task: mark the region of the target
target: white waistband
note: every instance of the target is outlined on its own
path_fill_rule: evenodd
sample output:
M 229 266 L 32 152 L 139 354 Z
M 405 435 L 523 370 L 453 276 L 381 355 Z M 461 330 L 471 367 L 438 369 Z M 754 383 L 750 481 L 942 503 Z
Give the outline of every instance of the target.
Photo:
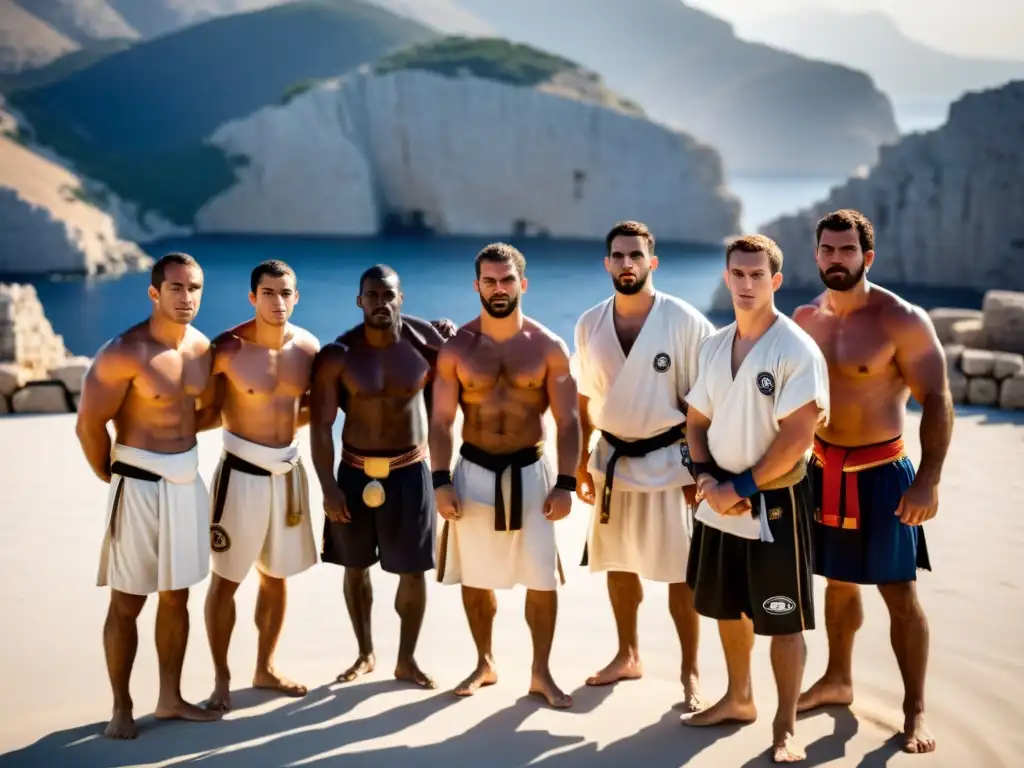
M 198 473 L 198 446 L 194 446 L 187 451 L 171 454 L 154 452 L 130 446 L 115 443 L 112 448 L 111 459 L 159 475 L 170 483 L 181 484 L 193 483 Z
M 276 475 L 285 474 L 291 471 L 299 460 L 298 451 L 298 438 L 296 437 L 290 445 L 282 447 L 270 447 L 252 442 L 223 429 L 223 440 L 224 450 L 244 460 Z

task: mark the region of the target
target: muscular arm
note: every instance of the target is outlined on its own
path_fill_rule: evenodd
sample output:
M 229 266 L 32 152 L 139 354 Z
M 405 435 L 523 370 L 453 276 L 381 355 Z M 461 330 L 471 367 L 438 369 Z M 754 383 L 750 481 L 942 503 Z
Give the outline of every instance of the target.
M 447 345 L 439 352 L 435 376 L 432 386 L 432 399 L 429 434 L 429 450 L 433 472 L 450 470 L 453 452 L 453 428 L 459 405 L 460 386 L 456 373 L 456 356 L 453 349 Z
M 559 341 L 548 355 L 547 364 L 547 371 L 545 383 L 551 410 L 556 424 L 557 434 L 557 473 L 574 477 L 581 457 L 581 436 L 579 416 L 579 403 L 576 383 L 570 371 L 570 361 L 568 351 L 564 344 Z
M 912 395 L 922 407 L 920 430 L 921 458 L 917 474 L 922 484 L 937 485 L 952 436 L 954 409 L 948 382 L 947 366 L 944 352 L 928 315 L 916 307 L 909 310 L 900 321 L 891 325 L 896 348 L 895 360 Z
M 314 362 L 312 380 L 309 396 L 309 418 L 311 449 L 314 467 L 322 489 L 330 487 L 336 483 L 334 472 L 334 458 L 333 429 L 340 403 L 341 376 L 344 369 L 346 352 L 344 346 L 332 344 L 325 347 L 317 356 Z
M 816 400 L 811 400 L 779 421 L 779 431 L 763 457 L 752 469 L 755 484 L 761 487 L 785 475 L 793 469 L 812 445 L 815 431 L 819 419 L 820 409 Z
M 591 441 L 594 430 L 594 426 L 591 422 L 589 412 L 589 397 L 585 396 L 581 394 L 577 394 L 577 404 L 580 433 L 580 464 L 584 466 L 589 464 Z
M 310 386 L 300 398 L 296 424 L 296 429 L 300 429 L 305 426 L 311 424 L 311 391 L 313 375 L 311 370 L 310 379 Z M 308 343 L 308 348 L 315 362 L 320 350 L 320 345 L 318 340 L 311 338 Z
M 708 432 L 711 422 L 704 414 L 691 406 L 688 406 L 687 415 L 686 429 L 687 442 L 690 455 L 694 464 L 709 463 L 713 460 L 708 445 Z
M 103 481 L 110 483 L 110 463 L 111 441 L 106 423 L 115 417 L 124 403 L 136 369 L 131 356 L 114 341 L 100 350 L 84 378 L 76 425 L 76 433 L 86 458 L 95 474 Z

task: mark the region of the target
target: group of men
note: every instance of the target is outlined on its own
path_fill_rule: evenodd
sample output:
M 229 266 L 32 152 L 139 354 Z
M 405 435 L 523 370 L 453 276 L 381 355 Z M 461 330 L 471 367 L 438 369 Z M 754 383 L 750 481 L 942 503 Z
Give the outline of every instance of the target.
M 788 318 L 775 310 L 774 295 L 782 283 L 782 252 L 762 234 L 740 237 L 727 245 L 725 277 L 737 319 L 719 331 L 688 303 L 654 289 L 655 238 L 641 222 L 621 222 L 607 234 L 605 264 L 615 292 L 578 319 L 574 361 L 561 338 L 523 313 L 526 258 L 512 245 L 494 242 L 476 255 L 476 285 L 483 311 L 460 329 L 446 319 L 429 322 L 404 314 L 397 273 L 379 264 L 362 275 L 357 301 L 365 320 L 321 349 L 314 336 L 288 322 L 299 296 L 295 273 L 283 262 L 263 262 L 250 276 L 255 317 L 210 341 L 191 326 L 204 288 L 202 269 L 186 254 L 167 254 L 152 269 L 152 316 L 104 345 L 85 377 L 77 433 L 93 471 L 111 487 L 98 582 L 112 590 L 103 638 L 115 704 L 108 737 L 135 737 L 129 679 L 137 644 L 136 620 L 148 594 L 159 593 L 156 636 L 161 678 L 155 717 L 213 721 L 230 707 L 229 643 L 235 619 L 234 593 L 255 562 L 261 578 L 255 614 L 259 637 L 254 685 L 302 696 L 307 689 L 279 674 L 272 661 L 285 610 L 285 580 L 317 563 L 306 473 L 298 451 L 297 431 L 307 423 L 325 514 L 320 560 L 344 567 L 344 592 L 359 656 L 337 680 L 350 681 L 375 669 L 369 570 L 375 563 L 400 577 L 395 604 L 401 623 L 395 677 L 429 689 L 436 685 L 413 658 L 426 606 L 425 573 L 435 568 L 442 584 L 459 584 L 477 656 L 476 666 L 454 692 L 465 696 L 498 681 L 491 636 L 498 592 L 523 585 L 534 652 L 530 690 L 558 709 L 573 705 L 548 668 L 563 572 L 553 523 L 570 514 L 573 494 L 594 508 L 581 564 L 606 575 L 619 644 L 612 661 L 585 682 L 599 686 L 643 676 L 636 620 L 644 579 L 668 584 L 668 603 L 682 649 L 683 722 L 696 727 L 756 719 L 749 671 L 754 635 L 768 635 L 779 697 L 771 753 L 777 763 L 804 758 L 794 739 L 797 711 L 852 701 L 852 639 L 861 622 L 859 584 L 877 584 L 891 613 L 892 641 L 905 685 L 905 749 L 931 752 L 935 742 L 923 723 L 927 625 L 915 592 L 916 569 L 930 567 L 921 524 L 936 514 L 939 478 L 953 421 L 943 353 L 926 314 L 865 278 L 875 256 L 872 224 L 858 212 L 842 209 L 818 222 L 815 253 L 825 292 Z M 178 688 L 189 627 L 187 592 L 212 570 L 205 621 L 215 669 L 214 690 L 205 709 L 184 702 Z M 701 695 L 697 657 L 700 614 L 717 620 L 727 663 L 728 691 L 710 708 Z M 828 578 L 825 613 L 830 655 L 823 677 L 801 695 L 805 651 L 803 632 L 814 628 L 813 573 Z M 223 426 L 223 451 L 208 493 L 198 471 L 197 432 Z M 915 472 L 901 438 L 909 393 L 922 404 L 920 465 Z M 544 459 L 547 412 L 555 423 L 555 449 Z M 339 409 L 345 413 L 337 466 L 333 430 Z M 455 424 L 461 409 L 461 445 L 455 458 Z

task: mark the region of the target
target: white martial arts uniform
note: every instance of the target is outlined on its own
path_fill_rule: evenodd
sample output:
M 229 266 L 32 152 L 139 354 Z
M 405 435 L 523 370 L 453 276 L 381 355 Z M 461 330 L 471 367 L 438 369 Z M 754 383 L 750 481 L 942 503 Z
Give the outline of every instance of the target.
M 687 398 L 690 406 L 712 421 L 708 431 L 708 447 L 715 463 L 728 473 L 739 474 L 754 466 L 763 458 L 779 431 L 781 420 L 813 399 L 821 409 L 821 418 L 827 424 L 830 406 L 827 364 L 816 342 L 792 320 L 779 313 L 776 322 L 755 342 L 733 377 L 732 352 L 736 329 L 735 322 L 721 329 L 703 343 L 699 355 L 699 376 Z M 717 514 L 706 501 L 701 501 L 695 518 L 707 525 L 743 538 L 758 539 L 766 536 L 765 514 L 756 519 L 751 512 L 727 516 Z
M 108 494 L 106 528 L 101 548 L 97 584 L 128 594 L 141 595 L 188 588 L 204 580 L 209 573 L 210 547 L 208 520 L 208 491 L 198 471 L 198 449 L 172 454 L 161 454 L 115 443 L 111 452 L 111 463 L 119 462 L 162 478 L 157 480 L 138 479 L 113 472 Z
M 614 326 L 614 296 L 583 313 L 575 328 L 576 361 L 578 392 L 589 399 L 588 414 L 594 428 L 627 441 L 649 438 L 685 422 L 683 402 L 697 375 L 697 356 L 701 342 L 715 331 L 713 326 L 699 311 L 680 299 L 656 291 L 654 303 L 628 356 L 624 354 Z M 621 571 L 635 573 L 646 579 L 670 583 L 684 582 L 692 527 L 682 487 L 695 482 L 684 465 L 679 441 L 640 457 L 620 457 L 615 466 L 608 523 L 599 522 L 606 468 L 613 449 L 602 435 L 596 442 L 588 465 L 595 484 L 595 507 L 586 546 L 590 571 Z
M 224 451 L 211 484 L 210 521 L 213 525 L 226 460 L 229 454 L 270 472 L 270 476 L 254 475 L 238 469 L 231 470 L 223 500 L 223 512 L 219 523 L 231 543 L 226 551 L 218 551 L 218 534 L 213 535 L 212 572 L 233 582 L 242 582 L 254 563 L 260 571 L 271 577 L 286 578 L 306 570 L 317 562 L 317 552 L 311 523 L 307 474 L 299 456 L 297 439 L 289 446 L 274 448 L 250 442 L 224 429 L 223 434 Z M 288 525 L 289 507 L 301 516 L 296 525 Z
M 554 523 L 543 516 L 545 501 L 556 480 L 555 470 L 544 457 L 521 469 L 522 477 L 522 526 L 520 530 L 495 530 L 495 473 L 459 455 L 451 477 L 462 517 L 455 522 L 445 521 L 439 543 L 438 580 L 442 583 L 491 590 L 506 590 L 518 585 L 537 591 L 554 591 L 564 580 L 557 550 Z M 515 469 L 510 467 L 503 472 L 501 479 L 507 529 L 511 526 L 512 473 Z

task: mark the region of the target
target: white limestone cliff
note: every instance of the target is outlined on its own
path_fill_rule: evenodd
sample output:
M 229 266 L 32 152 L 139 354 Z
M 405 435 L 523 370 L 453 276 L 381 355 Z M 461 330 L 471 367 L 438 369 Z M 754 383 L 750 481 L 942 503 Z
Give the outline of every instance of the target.
M 881 149 L 880 159 L 865 178 L 855 178 L 832 190 L 828 199 L 791 216 L 785 216 L 762 226 L 760 231 L 776 240 L 784 251 L 785 287 L 821 286 L 813 255 L 816 223 L 823 214 L 841 208 L 857 208 L 873 222 L 876 234 L 876 257 L 869 275 L 876 282 L 937 287 L 1024 289 L 1024 149 L 1024 81 L 1015 81 L 1000 88 L 966 95 L 952 105 L 947 123 L 934 131 L 907 136 L 895 145 Z
M 651 226 L 661 240 L 716 243 L 739 229 L 739 201 L 726 191 L 719 154 L 684 135 L 621 108 L 569 97 L 564 89 L 520 87 L 470 76 L 451 78 L 415 69 L 377 75 L 364 70 L 324 83 L 282 105 L 271 106 L 219 128 L 209 140 L 229 154 L 247 156 L 251 163 L 238 171 L 237 185 L 209 201 L 196 215 L 196 231 L 274 234 L 371 235 L 379 233 L 387 217 L 418 221 L 437 233 L 467 235 L 543 234 L 558 237 L 601 238 L 614 221 L 637 217 Z

